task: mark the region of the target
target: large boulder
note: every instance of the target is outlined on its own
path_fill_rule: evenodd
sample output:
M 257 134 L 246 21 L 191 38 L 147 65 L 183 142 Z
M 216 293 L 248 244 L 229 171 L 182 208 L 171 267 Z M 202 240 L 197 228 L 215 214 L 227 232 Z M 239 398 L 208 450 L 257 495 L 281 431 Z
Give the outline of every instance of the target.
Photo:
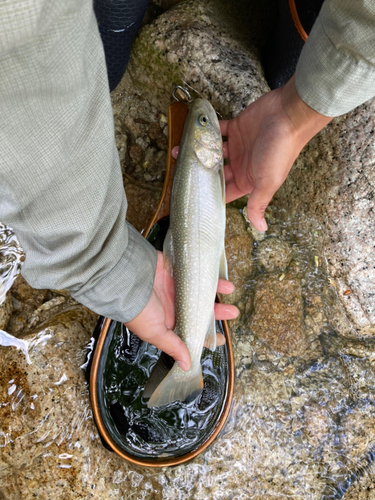
M 341 321 L 340 332 L 346 334 L 375 335 L 375 329 L 375 213 L 374 209 L 375 175 L 374 163 L 375 159 L 375 98 L 347 114 L 334 120 L 303 149 L 286 181 L 275 197 L 274 204 L 292 214 L 302 214 L 317 221 L 324 229 L 326 235 L 325 249 L 328 271 L 336 289 L 337 295 L 351 322 Z

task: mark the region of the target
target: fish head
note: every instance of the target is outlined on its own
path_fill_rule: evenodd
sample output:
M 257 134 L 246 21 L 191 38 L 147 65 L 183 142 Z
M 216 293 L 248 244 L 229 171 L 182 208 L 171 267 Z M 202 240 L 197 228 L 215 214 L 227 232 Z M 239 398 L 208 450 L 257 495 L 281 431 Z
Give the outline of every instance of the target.
M 222 138 L 219 123 L 215 110 L 207 100 L 203 99 L 196 99 L 191 105 L 189 112 L 193 134 L 193 145 L 195 155 L 203 167 L 210 170 L 217 170 L 223 165 Z

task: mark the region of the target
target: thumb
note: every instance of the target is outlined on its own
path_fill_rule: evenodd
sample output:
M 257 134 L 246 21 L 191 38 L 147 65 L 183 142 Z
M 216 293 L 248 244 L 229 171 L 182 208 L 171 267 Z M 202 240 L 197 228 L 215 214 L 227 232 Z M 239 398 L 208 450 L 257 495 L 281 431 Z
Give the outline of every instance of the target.
M 275 190 L 260 188 L 255 187 L 249 196 L 247 203 L 247 212 L 248 218 L 252 224 L 257 230 L 262 232 L 266 231 L 268 227 L 266 221 L 264 217 L 265 211 L 274 194 L 277 191 Z
M 153 344 L 167 354 L 174 358 L 177 363 L 178 363 L 182 370 L 186 371 L 190 368 L 191 364 L 191 360 L 189 351 L 185 343 L 171 330 L 166 330 L 165 333 L 157 338 L 157 341 L 152 341 Z

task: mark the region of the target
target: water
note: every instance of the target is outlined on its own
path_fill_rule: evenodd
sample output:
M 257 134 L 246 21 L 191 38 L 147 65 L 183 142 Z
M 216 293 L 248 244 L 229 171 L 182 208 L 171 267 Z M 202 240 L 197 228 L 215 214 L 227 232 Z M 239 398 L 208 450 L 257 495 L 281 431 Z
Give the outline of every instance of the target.
M 241 229 L 228 237 L 229 260 L 233 265 L 245 242 L 251 241 L 251 260 L 248 273 L 238 284 L 237 303 L 241 310 L 241 317 L 232 323 L 236 376 L 233 406 L 228 422 L 221 434 L 207 450 L 191 462 L 178 467 L 152 470 L 130 464 L 103 448 L 92 420 L 87 389 L 81 369 L 90 343 L 93 320 L 83 308 L 59 316 L 49 322 L 48 331 L 35 324 L 35 331 L 22 339 L 27 345 L 30 365 L 22 352 L 12 347 L 0 347 L 2 366 L 0 389 L 0 474 L 2 481 L 0 492 L 6 499 L 31 498 L 84 498 L 216 500 L 293 498 L 306 500 L 374 498 L 375 392 L 375 357 L 374 338 L 359 338 L 344 316 L 335 285 L 329 279 L 324 252 L 324 231 L 311 220 L 272 209 L 268 213 L 269 241 L 253 241 L 244 229 L 241 208 L 228 211 L 232 226 Z M 116 364 L 113 376 L 102 380 L 109 390 L 109 398 L 114 403 L 123 397 L 125 408 L 132 397 L 120 380 L 120 356 L 112 361 Z M 132 385 L 131 378 L 124 374 L 122 382 Z M 291 259 L 285 269 L 278 266 Z
M 141 341 L 119 323 L 112 322 L 104 347 L 98 374 L 100 389 L 98 394 L 102 417 L 114 440 L 120 447 L 132 456 L 149 459 L 160 457 L 164 458 L 184 455 L 196 449 L 201 443 L 205 442 L 215 429 L 221 414 L 226 396 L 228 379 L 227 355 L 225 346 L 217 348 L 214 353 L 205 348 L 202 357 L 202 369 L 204 381 L 204 387 L 201 395 L 190 403 L 177 402 L 160 408 L 147 408 L 147 401 L 143 397 L 143 391 L 152 369 L 161 354 L 155 347 Z M 218 322 L 217 329 L 223 333 Z
M 0 305 L 4 302 L 7 292 L 11 287 L 15 278 L 19 273 L 21 269 L 23 261 L 25 260 L 25 255 L 12 229 L 0 222 Z

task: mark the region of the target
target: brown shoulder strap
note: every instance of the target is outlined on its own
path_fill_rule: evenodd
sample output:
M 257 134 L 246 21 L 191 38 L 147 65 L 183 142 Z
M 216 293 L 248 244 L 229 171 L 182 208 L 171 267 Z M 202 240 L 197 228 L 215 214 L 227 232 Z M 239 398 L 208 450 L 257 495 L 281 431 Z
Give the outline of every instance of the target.
M 300 36 L 304 42 L 307 40 L 308 36 L 303 27 L 300 21 L 295 3 L 295 0 L 288 0 L 289 4 L 289 7 L 294 24 Z

